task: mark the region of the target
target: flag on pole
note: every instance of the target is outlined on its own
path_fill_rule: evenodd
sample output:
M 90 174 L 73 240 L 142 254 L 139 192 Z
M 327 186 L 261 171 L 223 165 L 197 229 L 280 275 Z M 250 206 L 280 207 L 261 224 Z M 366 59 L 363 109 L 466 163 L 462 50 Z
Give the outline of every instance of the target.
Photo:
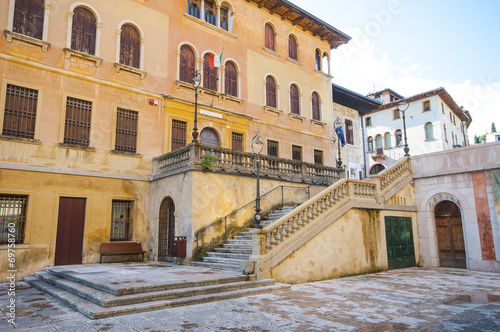
M 222 53 L 219 55 L 210 55 L 209 60 L 209 67 L 220 67 L 222 58 L 223 50 Z
M 341 144 L 341 148 L 342 147 L 346 144 L 343 131 L 342 126 L 338 126 L 340 127 L 335 128 L 335 131 Z

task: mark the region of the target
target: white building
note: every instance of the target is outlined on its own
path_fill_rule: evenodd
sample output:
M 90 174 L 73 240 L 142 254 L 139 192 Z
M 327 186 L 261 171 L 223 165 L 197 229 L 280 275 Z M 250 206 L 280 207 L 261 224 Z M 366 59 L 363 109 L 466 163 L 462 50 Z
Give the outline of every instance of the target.
M 409 154 L 414 156 L 428 153 L 448 150 L 468 145 L 467 129 L 472 120 L 468 112 L 459 107 L 443 87 L 407 98 L 404 98 L 390 89 L 383 90 L 369 96 L 384 103 L 378 108 L 368 113 L 363 115 L 363 119 L 366 155 L 365 160 L 367 174 L 375 174 L 386 168 L 405 155 L 404 146 L 404 137 L 403 114 L 405 119 L 407 142 L 409 149 Z M 405 110 L 399 110 L 397 105 L 404 101 L 407 105 Z

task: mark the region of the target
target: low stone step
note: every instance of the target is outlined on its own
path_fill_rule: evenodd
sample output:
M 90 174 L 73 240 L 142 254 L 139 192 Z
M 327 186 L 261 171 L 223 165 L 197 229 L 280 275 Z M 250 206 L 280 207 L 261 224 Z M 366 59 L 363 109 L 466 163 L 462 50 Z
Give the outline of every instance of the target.
M 244 240 L 248 241 L 252 241 L 252 236 L 250 235 L 246 236 L 238 235 L 233 237 L 233 240 L 237 240 L 241 241 Z
M 225 243 L 228 244 L 238 244 L 247 246 L 251 246 L 252 244 L 252 240 L 251 238 L 249 239 L 231 239 L 226 241 Z
M 206 294 L 189 297 L 143 303 L 124 305 L 119 307 L 105 308 L 99 306 L 74 294 L 58 288 L 34 277 L 28 277 L 24 280 L 37 289 L 46 293 L 58 299 L 71 308 L 76 310 L 89 318 L 96 319 L 126 314 L 157 310 L 172 307 L 184 306 L 216 301 L 274 292 L 289 289 L 291 285 L 283 284 L 277 284 L 259 287 L 249 288 L 223 292 L 215 294 Z
M 209 256 L 207 257 L 203 257 L 202 256 L 201 261 L 206 262 L 218 263 L 227 264 L 232 264 L 241 266 L 245 267 L 246 259 L 240 259 L 221 257 L 217 257 Z
M 252 255 L 250 254 L 229 253 L 213 252 L 208 252 L 205 254 L 209 257 L 210 257 L 231 258 L 249 260 L 247 259 Z
M 224 243 L 224 248 L 242 249 L 250 249 L 251 251 L 252 247 L 251 244 L 238 244 Z
M 214 252 L 226 253 L 245 254 L 252 254 L 252 250 L 251 248 L 247 249 L 226 248 L 213 248 Z
M 192 266 L 210 268 L 222 270 L 237 271 L 241 273 L 243 273 L 246 267 L 232 264 L 216 263 L 212 262 L 194 261 L 190 263 Z

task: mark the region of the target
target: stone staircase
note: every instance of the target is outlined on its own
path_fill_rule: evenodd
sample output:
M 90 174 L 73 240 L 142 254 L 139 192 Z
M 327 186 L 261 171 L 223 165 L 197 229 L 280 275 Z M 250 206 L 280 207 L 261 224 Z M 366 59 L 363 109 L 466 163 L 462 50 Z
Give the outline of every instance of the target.
M 226 241 L 221 248 L 214 248 L 214 252 L 206 252 L 207 257 L 203 257 L 198 261 L 191 262 L 192 266 L 212 268 L 224 270 L 238 271 L 238 272 L 246 273 L 246 264 L 252 254 L 252 238 L 248 228 L 246 231 L 241 232 L 236 236 Z M 285 206 L 280 208 L 263 218 L 262 226 L 265 227 L 289 212 L 293 210 L 297 206 Z
M 35 288 L 58 299 L 68 306 L 90 318 L 95 319 L 140 312 L 157 310 L 172 307 L 183 306 L 260 294 L 281 290 L 288 289 L 289 285 L 275 283 L 273 279 L 263 280 L 256 280 L 252 277 L 232 272 L 186 266 L 181 266 L 160 262 L 146 262 L 148 263 L 57 266 L 46 268 L 46 271 L 36 273 L 34 277 L 28 277 L 24 280 Z

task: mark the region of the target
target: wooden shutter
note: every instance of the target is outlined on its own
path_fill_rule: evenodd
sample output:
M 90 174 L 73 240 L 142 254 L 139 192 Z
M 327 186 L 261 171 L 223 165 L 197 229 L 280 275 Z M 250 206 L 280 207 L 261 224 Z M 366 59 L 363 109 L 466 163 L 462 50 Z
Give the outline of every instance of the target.
M 181 46 L 180 61 L 180 81 L 186 82 L 192 84 L 195 72 L 195 60 L 194 53 L 190 47 L 183 45 Z
M 290 99 L 291 109 L 291 113 L 296 114 L 300 114 L 299 101 L 299 93 L 298 89 L 296 85 L 292 84 L 290 88 Z
M 297 42 L 295 38 L 291 34 L 289 37 L 289 58 L 296 60 L 298 59 L 297 53 Z
M 265 47 L 268 49 L 275 51 L 275 46 L 274 31 L 273 27 L 269 24 L 266 24 L 265 27 Z
M 319 121 L 321 120 L 320 115 L 320 104 L 319 95 L 315 92 L 313 92 L 312 97 L 312 116 L 314 120 L 318 120 Z
M 13 26 L 13 31 L 25 35 L 42 40 L 43 30 L 44 13 L 45 11 L 44 4 L 44 0 L 16 0 L 15 4 Z
M 266 81 L 266 106 L 276 108 L 276 84 L 274 80 L 271 76 L 267 76 Z
M 74 50 L 93 55 L 95 54 L 96 32 L 96 19 L 93 13 L 86 9 L 82 7 L 77 7 L 74 11 L 73 19 L 72 34 L 71 48 Z
M 121 30 L 120 47 L 120 63 L 132 67 L 139 68 L 140 64 L 140 35 L 136 28 L 127 24 L 122 26 Z
M 217 67 L 210 67 L 209 63 L 209 59 L 211 55 L 212 54 L 205 54 L 204 57 L 203 81 L 203 87 L 210 90 L 217 91 Z
M 232 96 L 237 97 L 238 97 L 237 80 L 237 72 L 236 67 L 232 62 L 228 62 L 226 63 L 225 74 L 225 93 Z

